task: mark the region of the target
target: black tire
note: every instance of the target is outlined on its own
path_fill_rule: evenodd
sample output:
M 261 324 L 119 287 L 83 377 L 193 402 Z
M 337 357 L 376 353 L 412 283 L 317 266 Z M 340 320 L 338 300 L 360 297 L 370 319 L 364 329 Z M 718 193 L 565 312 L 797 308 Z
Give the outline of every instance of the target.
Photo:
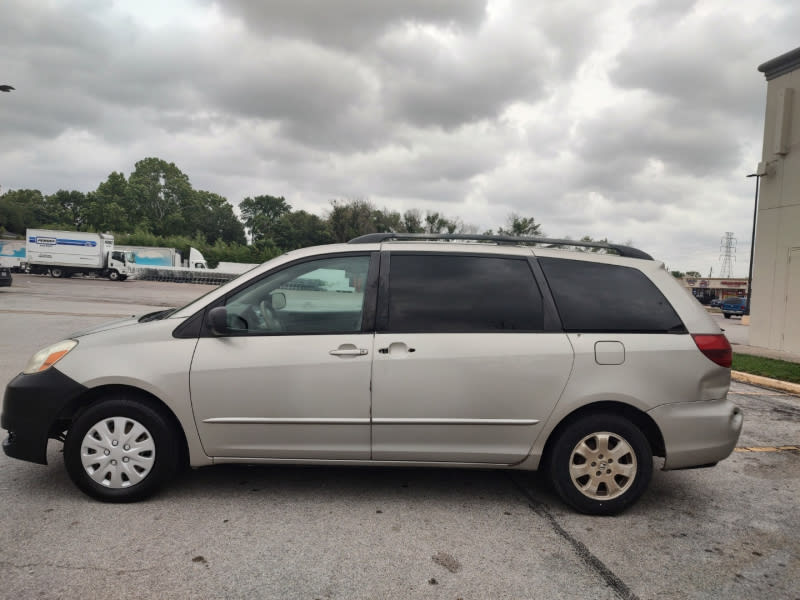
M 563 501 L 582 513 L 597 515 L 612 515 L 620 512 L 638 500 L 647 488 L 652 477 L 653 465 L 652 451 L 646 438 L 639 428 L 627 419 L 618 415 L 592 413 L 584 416 L 566 426 L 554 441 L 545 464 L 554 488 Z
M 181 449 L 169 420 L 162 411 L 142 400 L 116 396 L 92 405 L 77 417 L 69 431 L 64 446 L 64 460 L 68 474 L 77 487 L 89 496 L 105 502 L 131 502 L 143 499 L 153 494 L 169 479 L 176 475 Z
M 54 278 L 60 278 L 64 277 L 64 272 L 62 269 L 58 268 L 53 268 L 51 269 L 50 270 L 50 275 Z
M 118 271 L 113 269 L 111 270 L 110 270 L 108 274 L 108 278 L 112 281 L 116 281 L 120 279 L 120 275 Z
M 731 317 L 731 315 L 726 313 L 724 313 L 724 318 L 726 319 L 730 319 Z

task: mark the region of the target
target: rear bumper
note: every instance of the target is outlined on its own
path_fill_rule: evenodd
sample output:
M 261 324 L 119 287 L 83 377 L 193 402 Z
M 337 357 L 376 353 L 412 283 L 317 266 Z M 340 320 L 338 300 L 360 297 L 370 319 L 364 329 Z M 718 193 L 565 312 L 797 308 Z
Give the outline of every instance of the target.
M 664 470 L 681 469 L 711 465 L 729 456 L 737 443 L 742 428 L 743 416 L 741 409 L 726 398 L 722 400 L 689 402 L 662 405 L 648 412 L 660 428 L 665 442 L 666 454 Z
M 6 387 L 0 424 L 10 434 L 3 442 L 3 451 L 11 457 L 41 464 L 47 464 L 46 453 L 48 439 L 55 421 L 72 400 L 84 392 L 86 388 L 66 376 L 53 367 L 44 372 L 27 375 L 19 374 Z

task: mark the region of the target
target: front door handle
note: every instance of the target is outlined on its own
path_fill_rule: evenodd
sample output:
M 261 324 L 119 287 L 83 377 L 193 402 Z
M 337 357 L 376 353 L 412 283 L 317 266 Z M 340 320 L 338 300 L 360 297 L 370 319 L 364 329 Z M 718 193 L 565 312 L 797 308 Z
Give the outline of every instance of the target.
M 349 344 L 341 346 L 337 349 L 329 351 L 329 355 L 340 356 L 362 356 L 368 354 L 368 350 L 363 348 L 358 348 Z

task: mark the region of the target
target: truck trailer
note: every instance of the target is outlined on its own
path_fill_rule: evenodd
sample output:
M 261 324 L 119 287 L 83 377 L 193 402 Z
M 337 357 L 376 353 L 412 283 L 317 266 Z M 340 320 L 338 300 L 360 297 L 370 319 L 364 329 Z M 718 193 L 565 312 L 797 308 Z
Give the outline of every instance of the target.
M 136 267 L 182 267 L 181 253 L 174 248 L 121 245 L 117 245 L 116 249 L 133 255 Z
M 17 272 L 21 270 L 21 266 L 25 261 L 26 253 L 25 240 L 0 240 L 0 266 L 9 268 L 12 271 Z
M 133 255 L 114 249 L 114 240 L 113 235 L 84 232 L 50 230 L 40 229 L 28 229 L 26 235 L 26 265 L 30 272 L 36 274 L 49 274 L 54 278 L 69 277 L 75 274 L 92 274 L 114 280 L 125 280 L 132 271 Z
M 194 247 L 190 247 L 188 253 L 189 259 L 183 259 L 180 251 L 174 248 L 121 245 L 117 245 L 116 249 L 133 254 L 137 268 L 168 268 L 173 267 L 193 270 L 198 269 L 208 269 L 207 262 L 201 252 Z

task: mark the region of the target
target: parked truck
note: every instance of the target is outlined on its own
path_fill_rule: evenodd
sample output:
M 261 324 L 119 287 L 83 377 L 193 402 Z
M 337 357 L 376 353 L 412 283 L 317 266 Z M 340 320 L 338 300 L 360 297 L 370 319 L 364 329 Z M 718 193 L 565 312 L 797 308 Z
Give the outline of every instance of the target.
M 137 267 L 181 267 L 182 265 L 180 252 L 174 248 L 121 245 L 117 245 L 116 249 L 133 255 Z
M 0 267 L 6 267 L 15 272 L 22 270 L 21 264 L 25 262 L 26 253 L 25 240 L 0 240 Z
M 182 258 L 181 252 L 174 248 L 120 245 L 115 247 L 122 251 L 131 253 L 134 257 L 137 268 L 146 267 L 154 267 L 158 268 L 171 267 L 190 269 L 208 269 L 206 260 L 200 251 L 192 247 L 189 248 L 188 259 L 184 260 Z
M 188 262 L 186 261 L 184 262 L 184 266 L 190 269 L 207 269 L 208 267 L 207 263 L 202 253 L 198 250 L 190 246 Z
M 69 277 L 75 274 L 93 274 L 113 280 L 125 280 L 132 271 L 134 258 L 132 254 L 114 249 L 114 240 L 113 235 L 83 232 L 36 229 L 28 229 L 26 235 L 26 265 L 31 273 L 45 274 L 49 273 L 53 278 Z

